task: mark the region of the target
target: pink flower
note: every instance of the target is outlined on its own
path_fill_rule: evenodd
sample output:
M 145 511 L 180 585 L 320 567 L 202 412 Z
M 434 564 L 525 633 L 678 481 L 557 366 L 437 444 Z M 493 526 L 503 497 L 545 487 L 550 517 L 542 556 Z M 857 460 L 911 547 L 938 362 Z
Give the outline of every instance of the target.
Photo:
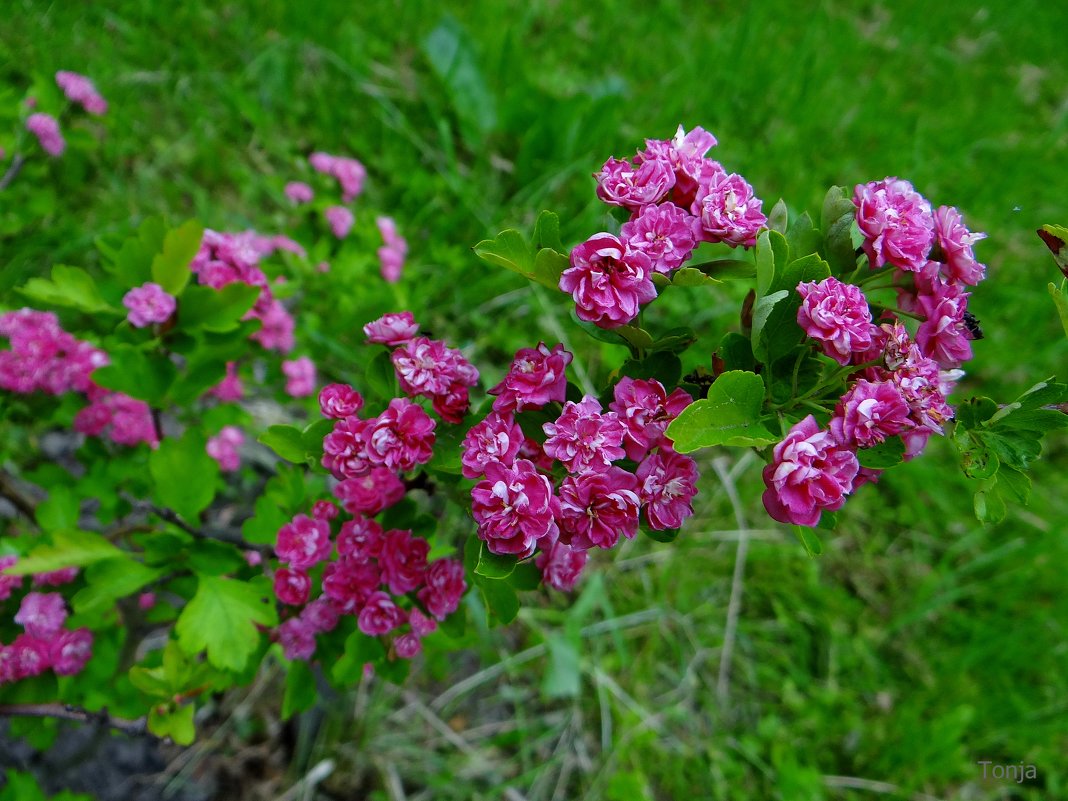
M 308 184 L 301 182 L 288 182 L 284 188 L 284 193 L 287 198 L 295 204 L 299 205 L 311 202 L 314 197 L 314 191 Z
M 921 294 L 918 298 L 919 305 L 926 319 L 917 329 L 916 342 L 922 352 L 934 360 L 942 367 L 948 369 L 958 367 L 973 356 L 970 342 L 972 337 L 965 319 L 969 294 L 961 291 L 957 284 L 944 285 L 938 293 L 933 295 Z
M 330 563 L 325 569 L 323 575 L 323 591 L 339 612 L 347 614 L 356 614 L 376 591 L 381 581 L 379 569 L 373 563 L 367 562 L 341 561 Z
M 123 304 L 128 310 L 127 318 L 132 326 L 142 328 L 155 323 L 162 323 L 168 320 L 177 308 L 176 299 L 156 283 L 148 282 L 141 286 L 128 291 L 123 298 Z
M 446 396 L 463 388 L 476 385 L 479 373 L 458 350 L 447 347 L 444 342 L 417 336 L 394 350 L 391 357 L 402 390 L 411 397 L 422 396 L 432 398 Z
M 385 634 L 401 625 L 404 621 L 404 614 L 387 593 L 379 591 L 372 593 L 359 613 L 357 621 L 359 630 L 369 636 L 377 636 Z
M 56 587 L 63 586 L 72 582 L 77 576 L 80 570 L 78 567 L 68 567 L 42 573 L 38 573 L 33 576 L 32 581 L 33 586 L 38 587 Z
M 300 569 L 280 568 L 275 573 L 273 585 L 275 594 L 282 603 L 295 606 L 303 605 L 308 601 L 311 588 L 311 579 L 305 571 Z
M 275 551 L 281 561 L 289 564 L 292 568 L 305 570 L 329 558 L 331 549 L 329 524 L 325 521 L 314 519 L 300 513 L 288 523 L 282 526 L 278 533 Z
M 237 366 L 235 362 L 226 362 L 226 375 L 222 381 L 209 390 L 209 394 L 224 402 L 240 400 L 244 395 L 244 390 L 237 372 Z
M 681 124 L 672 140 L 646 140 L 646 149 L 636 155 L 635 162 L 640 163 L 650 160 L 664 160 L 674 169 L 675 185 L 672 191 L 672 202 L 682 208 L 690 208 L 701 186 L 706 188 L 713 174 L 725 172 L 718 162 L 704 157 L 708 150 L 717 144 L 716 138 L 701 127 L 696 127 L 687 133 Z
M 348 235 L 352 228 L 354 223 L 354 215 L 349 209 L 343 206 L 332 206 L 324 210 L 324 216 L 329 224 L 332 232 L 337 239 L 343 239 Z
M 432 403 L 432 408 L 444 421 L 454 424 L 462 423 L 470 407 L 469 390 L 464 386 L 456 384 L 448 394 L 435 396 Z
M 299 617 L 294 617 L 286 620 L 278 627 L 278 637 L 286 658 L 292 660 L 300 660 L 305 661 L 311 658 L 316 649 L 315 632 L 306 622 Z
M 275 235 L 270 238 L 270 243 L 273 250 L 284 251 L 292 253 L 301 258 L 305 258 L 307 254 L 305 250 L 299 243 L 287 236 L 281 235 Z M 277 284 L 280 280 L 284 283 L 285 276 L 280 275 L 274 280 Z
M 445 558 L 434 561 L 429 566 L 425 575 L 425 585 L 416 595 L 429 614 L 439 621 L 443 621 L 450 614 L 456 610 L 467 587 L 463 574 L 463 566 L 458 560 Z M 416 629 L 416 622 L 413 611 L 412 626 Z
M 837 441 L 831 432 L 820 430 L 813 416 L 809 416 L 794 425 L 784 440 L 775 446 L 771 463 L 764 468 L 763 477 L 767 488 L 763 495 L 764 506 L 770 516 L 777 521 L 811 527 L 817 524 L 823 510 L 834 511 L 842 507 L 859 470 L 856 454 L 850 449 Z
M 419 325 L 415 321 L 411 312 L 405 312 L 385 314 L 380 318 L 365 325 L 363 329 L 369 343 L 376 343 L 394 346 L 402 345 L 412 339 L 418 333 Z
M 841 444 L 854 447 L 869 447 L 885 441 L 887 437 L 896 436 L 914 427 L 914 423 L 910 418 L 910 408 L 899 388 L 892 382 L 874 383 L 863 379 L 857 381 L 840 401 L 830 422 L 830 430 Z
M 14 591 L 21 587 L 23 580 L 23 576 L 13 576 L 5 575 L 3 571 L 17 563 L 18 557 L 14 555 L 7 555 L 5 556 L 0 556 L 0 601 L 4 601 L 8 599 Z
M 216 436 L 209 438 L 206 448 L 207 454 L 217 461 L 221 470 L 225 472 L 232 472 L 238 470 L 240 466 L 240 455 L 239 450 L 245 438 L 241 429 L 235 426 L 224 426 Z
M 388 217 L 377 217 L 376 223 L 384 242 L 383 246 L 376 251 L 381 265 L 381 272 L 383 279 L 390 283 L 396 283 L 400 278 L 408 251 L 408 243 L 397 231 L 396 225 L 393 219 Z
M 560 540 L 578 550 L 586 550 L 594 547 L 611 548 L 618 542 L 620 535 L 633 539 L 638 530 L 640 500 L 638 494 L 639 485 L 636 476 L 618 467 L 609 467 L 603 471 L 582 473 L 565 477 L 560 486 L 559 509 Z
M 865 239 L 863 246 L 872 268 L 879 268 L 888 263 L 908 271 L 919 271 L 925 266 L 934 238 L 935 223 L 930 204 L 905 180 L 889 177 L 882 181 L 859 184 L 855 187 L 853 202 L 857 207 L 857 223 Z
M 317 519 L 327 521 L 334 520 L 339 515 L 340 511 L 334 503 L 324 500 L 319 500 L 314 503 L 313 507 L 312 516 Z
M 421 652 L 422 648 L 421 640 L 413 633 L 407 633 L 395 638 L 393 645 L 394 651 L 397 657 L 405 659 L 409 659 L 413 658 Z
M 243 554 L 245 560 L 249 567 L 254 567 L 259 566 L 262 562 L 263 557 L 259 551 L 253 550 L 246 550 Z
M 493 410 L 499 413 L 521 412 L 531 409 L 538 409 L 552 401 L 561 402 L 565 401 L 567 384 L 566 369 L 573 359 L 572 354 L 564 349 L 562 344 L 555 345 L 551 351 L 544 342 L 539 342 L 537 348 L 525 348 L 517 351 L 508 373 L 500 383 L 487 392 L 497 397 L 493 404 Z
M 659 206 L 651 205 L 643 207 L 637 217 L 622 225 L 620 238 L 628 250 L 644 252 L 649 258 L 654 271 L 667 274 L 677 268 L 690 257 L 697 244 L 693 234 L 694 218 L 672 203 L 666 203 Z
M 607 233 L 599 233 L 574 248 L 570 255 L 570 267 L 561 274 L 559 285 L 561 290 L 571 294 L 576 303 L 576 312 L 579 318 L 605 328 L 616 328 L 636 318 L 642 304 L 656 298 L 656 289 L 651 280 L 652 262 L 644 252 L 627 250 L 617 237 Z
M 341 419 L 355 415 L 364 406 L 364 400 L 361 394 L 349 385 L 335 383 L 324 386 L 320 391 L 318 398 L 322 415 L 328 418 Z
M 339 479 L 361 476 L 368 472 L 372 466 L 367 454 L 367 434 L 370 422 L 352 416 L 337 420 L 332 431 L 323 438 L 324 454 L 320 463 Z
M 429 543 L 424 539 L 412 536 L 411 530 L 392 530 L 385 534 L 378 559 L 382 572 L 382 579 L 388 586 L 391 593 L 399 595 L 412 591 L 421 585 L 427 565 L 427 555 L 430 549 Z
M 288 353 L 294 347 L 294 322 L 292 317 L 281 302 L 276 299 L 272 298 L 267 301 L 262 310 L 258 311 L 255 307 L 251 316 L 260 320 L 261 324 L 260 330 L 250 335 L 250 339 L 258 342 L 264 349 L 275 350 L 281 353 Z
M 597 196 L 605 203 L 624 207 L 634 211 L 646 205 L 657 203 L 665 197 L 675 183 L 674 171 L 670 163 L 663 159 L 646 159 L 637 165 L 629 161 L 622 161 L 611 157 L 594 176 L 597 180 Z
M 934 213 L 935 232 L 938 244 L 942 252 L 946 275 L 952 280 L 975 286 L 985 277 L 985 266 L 976 260 L 973 251 L 973 245 L 988 236 L 984 233 L 971 233 L 965 225 L 957 208 L 941 206 Z
M 682 389 L 677 389 L 668 395 L 660 382 L 654 379 L 644 380 L 623 376 L 614 388 L 614 401 L 608 405 L 625 427 L 624 447 L 628 458 L 640 462 L 649 451 L 665 440 L 664 433 L 667 427 L 694 399 Z
M 757 231 L 767 223 L 767 218 L 762 211 L 762 200 L 755 197 L 752 187 L 738 174 L 716 173 L 706 187 L 702 187 L 691 209 L 700 218 L 700 236 L 704 241 L 725 243 L 729 245 L 751 247 L 755 244 Z
M 419 608 L 413 608 L 409 614 L 409 622 L 413 634 L 417 637 L 421 638 L 427 636 L 437 630 L 438 624 L 433 618 L 425 616 Z M 463 588 L 459 591 L 462 595 Z
M 87 628 L 80 628 L 73 631 L 61 631 L 51 640 L 48 660 L 57 676 L 71 676 L 81 672 L 92 655 L 93 633 Z
M 606 469 L 611 462 L 624 458 L 625 453 L 622 444 L 626 430 L 614 412 L 603 413 L 598 399 L 586 395 L 580 403 L 570 402 L 565 403 L 561 414 L 554 423 L 545 423 L 542 427 L 547 437 L 543 447 L 545 454 L 564 463 L 570 472 Z
M 540 474 L 531 462 L 519 459 L 511 467 L 492 462 L 486 465 L 486 478 L 472 489 L 472 514 L 478 526 L 478 536 L 485 541 L 493 553 L 518 555 L 522 558 L 532 554 L 539 539 L 555 537 L 558 531 L 555 514 L 559 507 L 548 478 Z
M 394 472 L 384 467 L 374 467 L 364 475 L 343 480 L 335 486 L 334 493 L 342 503 L 343 508 L 350 514 L 375 515 L 396 503 L 405 496 L 405 486 Z
M 309 158 L 310 165 L 317 171 L 334 177 L 338 182 L 342 190 L 342 198 L 345 203 L 349 203 L 362 192 L 364 182 L 366 178 L 366 169 L 358 160 L 345 157 L 335 156 L 321 152 L 315 152 Z
M 26 127 L 37 139 L 42 149 L 52 157 L 59 157 L 64 152 L 66 145 L 65 141 L 60 131 L 59 125 L 56 119 L 50 115 L 43 113 L 34 113 L 27 118 Z
M 69 100 L 82 106 L 86 112 L 98 116 L 103 115 L 107 110 L 107 103 L 99 93 L 90 79 L 82 75 L 66 71 L 58 71 L 55 76 L 56 83 L 64 93 Z
M 138 607 L 143 611 L 151 610 L 156 605 L 157 599 L 156 593 L 151 592 L 143 592 L 138 597 Z
M 523 432 L 510 416 L 503 416 L 492 413 L 469 430 L 462 443 L 462 473 L 467 478 L 473 479 L 484 475 L 486 464 L 499 463 L 507 467 L 514 463 L 524 440 Z
M 568 592 L 572 590 L 580 577 L 582 571 L 588 560 L 589 553 L 585 550 L 576 550 L 562 542 L 556 542 L 549 549 L 538 554 L 535 561 L 537 567 L 541 570 L 544 583 L 557 590 L 564 592 Z
M 282 371 L 286 377 L 285 392 L 294 398 L 311 396 L 315 394 L 316 376 L 316 370 L 314 362 L 306 355 L 293 360 L 286 360 L 282 362 Z
M 639 494 L 649 526 L 652 530 L 666 530 L 679 528 L 684 520 L 693 515 L 692 498 L 697 494 L 696 483 L 699 477 L 696 461 L 691 458 L 677 453 L 670 449 L 662 448 L 647 457 L 638 465 L 636 474 L 639 484 Z
M 14 622 L 24 627 L 29 636 L 42 639 L 48 639 L 54 636 L 62 627 L 67 617 L 67 610 L 63 597 L 58 593 L 47 593 L 29 592 L 22 600 L 19 611 L 14 615 Z
M 406 398 L 393 398 L 384 412 L 370 422 L 366 432 L 367 458 L 373 464 L 380 465 L 395 471 L 406 472 L 430 460 L 435 439 L 434 431 L 436 423 L 421 407 Z
M 382 551 L 384 536 L 382 527 L 377 521 L 359 516 L 342 524 L 337 540 L 337 547 L 340 558 L 360 562 L 366 562 L 373 558 L 377 558 Z
M 339 621 L 339 613 L 328 598 L 320 597 L 306 606 L 301 612 L 299 617 L 308 629 L 316 633 L 332 631 L 336 627 Z
M 869 307 L 862 291 L 855 285 L 845 284 L 832 276 L 818 282 L 802 283 L 796 288 L 803 300 L 797 314 L 797 323 L 808 336 L 818 341 L 824 353 L 844 365 L 849 364 L 853 353 L 865 352 L 871 345 L 874 328 Z

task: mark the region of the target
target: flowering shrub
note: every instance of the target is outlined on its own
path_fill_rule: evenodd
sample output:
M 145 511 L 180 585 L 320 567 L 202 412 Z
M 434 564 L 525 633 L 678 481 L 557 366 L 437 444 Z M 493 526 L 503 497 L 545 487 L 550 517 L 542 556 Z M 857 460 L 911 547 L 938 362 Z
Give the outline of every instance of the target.
M 25 518 L 0 551 L 0 600 L 11 613 L 0 628 L 0 702 L 8 709 L 47 702 L 139 720 L 153 733 L 189 743 L 197 698 L 251 681 L 264 659 L 286 666 L 286 716 L 314 702 L 316 675 L 342 689 L 369 672 L 399 682 L 423 650 L 454 650 L 473 609 L 505 624 L 516 617 L 523 591 L 574 589 L 594 553 L 641 534 L 670 543 L 691 516 L 701 477 L 693 452 L 713 446 L 754 449 L 765 459 L 763 504 L 771 518 L 794 526 L 810 552 L 849 497 L 897 464 L 919 456 L 935 434 L 957 446 L 965 474 L 976 480 L 975 513 L 988 522 L 1005 515 L 1005 500 L 1027 501 L 1027 467 L 1040 453 L 1042 434 L 1066 424 L 1067 387 L 1046 380 L 1005 406 L 984 398 L 948 401 L 982 331 L 966 307 L 986 271 L 972 251 L 983 236 L 967 230 L 957 209 L 933 206 L 906 181 L 892 178 L 828 192 L 818 226 L 806 213 L 791 220 L 783 201 L 768 212 L 751 184 L 706 155 L 717 142 L 706 130 L 679 130 L 671 140 L 649 140 L 631 159 L 609 159 L 596 175 L 596 194 L 618 217 L 568 251 L 555 214 L 542 212 L 530 238 L 510 229 L 475 246 L 478 256 L 555 292 L 590 339 L 571 346 L 534 337 L 487 381 L 463 348 L 424 329 L 416 312 L 401 307 L 364 324 L 365 343 L 346 353 L 345 374 L 322 376 L 300 324 L 302 288 L 336 267 L 346 271 L 371 252 L 383 283 L 400 283 L 409 248 L 392 219 L 351 209 L 368 176 L 356 159 L 317 152 L 277 190 L 279 203 L 295 216 L 290 238 L 145 221 L 130 238 L 101 237 L 99 272 L 60 265 L 23 283 L 0 315 L 0 387 L 18 475 L 2 472 L 2 492 Z M 656 301 L 665 293 L 743 294 L 737 331 L 707 332 L 678 325 Z M 65 433 L 57 453 L 38 461 L 24 432 L 32 421 Z M 584 347 L 619 347 L 610 374 L 592 377 L 580 371 Z M 66 76 L 60 86 L 92 115 L 107 107 L 90 85 Z

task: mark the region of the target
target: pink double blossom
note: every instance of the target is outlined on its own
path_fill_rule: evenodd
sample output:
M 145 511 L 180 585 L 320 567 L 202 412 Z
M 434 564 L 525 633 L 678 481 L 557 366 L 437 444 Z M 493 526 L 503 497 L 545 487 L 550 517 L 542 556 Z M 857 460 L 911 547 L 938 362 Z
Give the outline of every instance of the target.
M 725 172 L 718 162 L 705 157 L 706 152 L 717 144 L 716 138 L 701 127 L 696 127 L 687 133 L 680 124 L 672 140 L 646 140 L 646 149 L 637 154 L 635 161 L 639 164 L 649 160 L 665 160 L 674 170 L 675 183 L 671 193 L 672 203 L 684 209 L 689 209 L 698 193 L 705 191 L 713 176 Z
M 988 236 L 984 233 L 972 233 L 964 224 L 960 212 L 954 207 L 941 206 L 934 212 L 934 221 L 936 240 L 941 251 L 945 274 L 951 280 L 974 286 L 985 278 L 985 266 L 976 260 L 972 246 Z
M 694 233 L 695 219 L 685 211 L 671 203 L 644 206 L 636 217 L 622 226 L 620 238 L 628 250 L 642 252 L 649 257 L 654 272 L 668 274 L 683 264 L 692 254 L 697 245 Z
M 461 422 L 469 407 L 468 388 L 477 384 L 479 376 L 478 370 L 457 349 L 449 348 L 444 342 L 417 336 L 392 352 L 391 358 L 402 390 L 413 397 L 422 396 L 432 399 L 434 410 L 448 422 L 456 424 Z
M 299 617 L 293 617 L 284 621 L 277 630 L 278 640 L 282 647 L 286 658 L 292 660 L 309 660 L 316 650 L 315 629 Z
M 565 400 L 567 387 L 566 368 L 574 357 L 559 343 L 550 350 L 544 342 L 540 342 L 536 348 L 524 348 L 517 351 L 507 374 L 501 382 L 489 390 L 488 394 L 496 396 L 492 409 L 499 413 L 521 412 L 532 409 L 538 409 L 550 402 L 561 402 Z
M 628 458 L 639 462 L 649 450 L 656 447 L 664 441 L 666 428 L 694 399 L 682 389 L 676 389 L 669 396 L 663 385 L 655 379 L 635 379 L 624 375 L 614 387 L 614 400 L 608 405 L 625 427 L 624 446 Z
M 237 371 L 237 364 L 234 362 L 226 362 L 226 376 L 217 384 L 209 390 L 208 394 L 223 402 L 227 402 L 239 400 L 244 396 L 244 389 Z
M 699 235 L 702 240 L 715 243 L 720 242 L 733 246 L 754 247 L 758 230 L 767 224 L 767 218 L 762 211 L 762 201 L 755 196 L 753 188 L 738 174 L 712 174 L 707 186 L 702 187 L 692 206 L 693 213 L 700 219 Z
M 639 164 L 627 161 L 610 158 L 594 176 L 597 181 L 597 195 L 604 203 L 620 206 L 635 211 L 646 205 L 655 204 L 664 199 L 675 183 L 674 169 L 666 159 L 656 158 L 646 158 Z
M 830 431 L 820 429 L 813 416 L 809 416 L 793 426 L 785 438 L 774 447 L 772 462 L 763 469 L 763 478 L 767 488 L 762 499 L 768 514 L 777 521 L 810 527 L 816 525 L 823 511 L 835 511 L 843 506 L 859 470 L 859 464 L 855 452 L 838 441 Z
M 62 329 L 55 314 L 26 308 L 0 314 L 0 335 L 10 340 L 11 350 L 0 351 L 0 388 L 21 394 L 29 394 L 38 391 L 53 395 L 59 395 L 70 391 L 87 392 L 94 386 L 89 378 L 92 371 L 108 363 L 107 354 L 88 343 L 77 339 Z
M 561 592 L 568 592 L 572 590 L 580 577 L 583 569 L 588 561 L 589 553 L 585 550 L 577 550 L 566 544 L 558 541 L 549 548 L 540 552 L 534 562 L 541 572 L 543 583 Z
M 337 181 L 342 190 L 342 202 L 349 203 L 362 193 L 367 173 L 362 163 L 353 158 L 332 155 L 322 152 L 314 152 L 309 158 L 309 162 L 315 171 L 334 177 Z
M 307 397 L 315 394 L 315 390 L 317 378 L 315 363 L 306 355 L 293 360 L 283 360 L 281 367 L 282 371 L 286 378 L 285 390 L 287 394 L 294 398 Z
M 890 177 L 880 181 L 855 186 L 853 201 L 857 208 L 856 217 L 859 228 L 865 239 L 863 246 L 872 268 L 877 268 L 890 264 L 908 271 L 920 271 L 926 264 L 935 236 L 935 222 L 930 203 L 918 193 L 908 181 Z
M 371 422 L 354 417 L 347 417 L 338 420 L 330 433 L 323 438 L 323 453 L 321 464 L 340 480 L 364 475 L 373 467 L 367 452 L 367 433 Z
M 425 586 L 416 594 L 419 600 L 433 618 L 441 622 L 450 614 L 456 610 L 467 587 L 464 577 L 463 565 L 455 559 L 444 558 L 432 562 L 427 569 L 425 576 Z M 413 619 L 413 628 L 416 623 Z
M 636 317 L 642 305 L 654 299 L 657 293 L 651 278 L 653 263 L 644 252 L 628 250 L 616 236 L 606 233 L 599 233 L 574 248 L 570 255 L 570 267 L 562 273 L 559 283 L 560 289 L 572 295 L 579 318 L 605 328 L 614 328 L 626 324 Z
M 311 579 L 305 571 L 300 569 L 283 567 L 278 569 L 274 576 L 273 587 L 276 597 L 284 604 L 298 606 L 307 603 L 311 589 Z
M 510 416 L 503 416 L 496 413 L 492 413 L 483 420 L 471 428 L 466 435 L 461 446 L 462 473 L 467 478 L 474 479 L 483 475 L 488 464 L 499 463 L 506 467 L 512 465 L 519 453 L 525 438 L 521 428 Z
M 328 223 L 334 236 L 339 239 L 343 239 L 348 236 L 354 224 L 355 219 L 352 211 L 343 206 L 332 206 L 324 209 L 324 216 Z
M 892 382 L 873 382 L 861 379 L 857 381 L 840 400 L 830 422 L 830 430 L 841 443 L 854 447 L 870 447 L 913 428 L 915 424 L 910 418 L 910 408 L 899 387 Z
M 824 353 L 843 365 L 849 364 L 854 354 L 867 351 L 871 347 L 874 330 L 870 310 L 863 292 L 855 285 L 843 283 L 834 277 L 829 277 L 819 282 L 800 283 L 796 289 L 803 299 L 797 314 L 797 322 L 807 335 L 817 341 Z
M 284 194 L 292 203 L 299 205 L 309 203 L 314 199 L 314 190 L 307 183 L 294 181 L 286 184 L 284 188 Z
M 72 676 L 82 672 L 92 655 L 93 635 L 89 629 L 84 627 L 74 630 L 64 630 L 57 633 L 51 640 L 47 661 L 51 663 L 52 670 L 58 676 Z
M 162 323 L 167 321 L 175 311 L 177 304 L 175 298 L 164 290 L 159 284 L 149 282 L 130 290 L 124 295 L 122 302 L 128 310 L 127 319 L 133 327 L 142 328 L 155 323 Z
M 331 550 L 330 527 L 326 521 L 315 519 L 299 513 L 292 520 L 281 527 L 277 536 L 275 552 L 281 561 L 296 569 L 305 570 L 329 558 Z
M 420 406 L 405 398 L 394 398 L 378 417 L 369 421 L 365 436 L 367 459 L 373 464 L 382 466 L 394 471 L 406 472 L 430 460 L 435 439 L 434 430 L 437 424 Z
M 369 636 L 379 636 L 387 633 L 403 624 L 405 617 L 403 610 L 397 606 L 389 594 L 377 590 L 370 596 L 359 613 L 357 620 L 358 627 L 361 632 Z
M 338 611 L 345 614 L 356 614 L 378 590 L 381 580 L 381 574 L 377 565 L 370 562 L 359 562 L 348 560 L 329 563 L 324 570 L 322 584 L 324 593 Z
M 399 346 L 411 340 L 418 333 L 419 325 L 415 320 L 411 312 L 406 311 L 398 313 L 389 313 L 363 326 L 364 333 L 367 337 L 367 342 L 383 344 L 391 346 Z
M 559 514 L 560 540 L 575 549 L 586 550 L 595 547 L 607 549 L 613 547 L 621 536 L 633 538 L 638 532 L 640 500 L 638 494 L 639 484 L 635 475 L 619 467 L 611 466 L 604 470 L 587 472 L 566 476 L 562 481 L 559 492 Z
M 67 618 L 67 609 L 63 597 L 58 593 L 47 593 L 29 592 L 22 600 L 19 610 L 14 617 L 14 622 L 22 626 L 29 636 L 41 639 L 50 639 L 59 632 Z
M 374 467 L 364 474 L 339 481 L 333 490 L 336 497 L 340 500 L 345 511 L 354 515 L 375 515 L 398 502 L 405 494 L 405 486 L 393 471 L 385 467 Z
M 586 395 L 581 401 L 565 403 L 561 414 L 555 422 L 545 423 L 542 427 L 547 437 L 543 447 L 546 455 L 563 463 L 570 472 L 606 469 L 612 462 L 623 458 L 625 454 L 622 444 L 626 430 L 614 412 L 602 413 L 602 407 L 596 398 Z
M 74 581 L 81 569 L 77 567 L 68 567 L 46 572 L 34 574 L 32 580 L 33 587 L 57 587 L 66 585 Z
M 366 562 L 381 555 L 385 533 L 382 527 L 377 521 L 358 515 L 352 519 L 342 524 L 337 539 L 337 548 L 340 558 L 359 562 Z
M 382 580 L 388 587 L 391 593 L 401 595 L 416 589 L 423 583 L 424 574 L 427 568 L 427 555 L 430 549 L 428 541 L 419 537 L 413 537 L 410 530 L 393 530 L 386 533 L 382 539 L 378 562 L 382 571 Z
M 107 110 L 107 102 L 100 94 L 91 80 L 83 75 L 68 71 L 58 71 L 55 75 L 56 83 L 70 101 L 81 105 L 86 112 L 96 116 L 103 115 Z
M 667 530 L 679 528 L 685 520 L 693 514 L 692 499 L 697 493 L 696 484 L 699 476 L 696 462 L 690 457 L 679 454 L 668 448 L 661 447 L 654 453 L 644 458 L 637 468 L 638 492 L 649 527 L 654 530 Z
M 916 334 L 916 342 L 922 352 L 946 369 L 956 368 L 972 358 L 971 335 L 965 318 L 969 293 L 961 291 L 960 286 L 955 284 L 945 284 L 935 294 L 921 294 L 918 298 L 919 307 L 926 319 L 920 325 Z
M 333 383 L 325 386 L 320 390 L 318 398 L 322 415 L 327 418 L 342 419 L 356 415 L 363 408 L 364 400 L 361 394 L 348 384 Z
M 518 555 L 522 558 L 532 554 L 539 540 L 555 538 L 558 532 L 556 517 L 559 506 L 549 479 L 538 472 L 533 463 L 520 458 L 511 467 L 492 462 L 486 465 L 485 478 L 472 489 L 472 514 L 478 526 L 478 535 L 493 553 Z
M 238 470 L 240 466 L 240 447 L 244 444 L 245 436 L 241 429 L 235 426 L 224 426 L 218 434 L 208 439 L 206 447 L 207 452 L 219 465 L 221 471 L 232 472 Z
M 38 112 L 30 115 L 26 121 L 26 128 L 33 134 L 44 151 L 54 158 L 61 156 L 65 150 L 66 144 L 57 120 L 50 115 Z
M 380 262 L 381 274 L 384 280 L 390 283 L 396 283 L 400 279 L 408 252 L 408 244 L 405 238 L 399 234 L 394 219 L 387 217 L 376 217 L 376 224 L 385 244 L 376 251 Z

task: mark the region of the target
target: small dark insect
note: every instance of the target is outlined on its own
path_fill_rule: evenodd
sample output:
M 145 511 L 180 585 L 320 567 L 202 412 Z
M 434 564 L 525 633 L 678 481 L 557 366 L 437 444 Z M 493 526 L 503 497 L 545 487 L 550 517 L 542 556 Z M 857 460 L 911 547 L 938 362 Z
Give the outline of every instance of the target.
M 978 319 L 970 312 L 965 311 L 963 318 L 964 323 L 972 340 L 979 340 L 985 338 Z

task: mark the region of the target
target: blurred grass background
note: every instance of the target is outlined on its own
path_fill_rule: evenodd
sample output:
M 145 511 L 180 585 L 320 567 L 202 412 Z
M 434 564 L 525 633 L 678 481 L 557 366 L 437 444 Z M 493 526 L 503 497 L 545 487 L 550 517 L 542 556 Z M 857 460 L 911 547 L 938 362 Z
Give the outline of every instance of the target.
M 280 188 L 312 149 L 355 155 L 370 169 L 368 201 L 391 212 L 413 247 L 403 287 L 418 318 L 473 353 L 489 386 L 521 344 L 582 334 L 568 322 L 567 298 L 533 294 L 512 274 L 495 273 L 470 253 L 471 245 L 504 227 L 529 225 L 542 207 L 560 212 L 566 240 L 578 241 L 609 224 L 589 176 L 610 155 L 630 155 L 645 137 L 669 137 L 679 123 L 711 129 L 721 142 L 712 155 L 749 179 L 768 206 L 784 196 L 794 212 L 817 211 L 826 187 L 900 175 L 934 202 L 960 206 L 970 227 L 991 234 L 977 249 L 991 273 L 971 303 L 986 332 L 959 397 L 979 387 L 1002 402 L 1065 366 L 1068 349 L 1044 287 L 1057 273 L 1033 230 L 1044 222 L 1068 222 L 1063 164 L 1068 163 L 1068 5 L 1032 2 L 765 3 L 469 2 L 283 2 L 48 4 L 12 0 L 0 29 L 0 85 L 25 87 L 31 76 L 68 68 L 91 75 L 111 105 L 94 168 L 64 160 L 39 168 L 60 190 L 33 230 L 0 240 L 5 283 L 58 262 L 89 264 L 93 238 L 161 212 L 174 222 L 193 215 L 212 228 L 278 230 L 284 217 Z M 709 455 L 697 516 L 674 545 L 629 542 L 604 558 L 575 599 L 533 597 L 511 629 L 471 632 L 469 657 L 425 666 L 406 690 L 372 685 L 301 723 L 287 775 L 292 783 L 327 756 L 338 765 L 320 791 L 333 798 L 735 799 L 1052 799 L 1068 797 L 1068 687 L 1065 585 L 1068 451 L 1062 437 L 1036 472 L 1034 501 L 987 529 L 971 518 L 971 492 L 942 443 L 854 499 L 815 561 L 762 513 L 757 461 Z M 299 316 L 305 341 L 338 343 L 316 357 L 326 372 L 344 373 L 344 351 L 361 339 L 359 324 L 397 302 L 372 281 L 345 283 L 339 270 L 307 290 Z M 658 307 L 656 325 L 695 324 L 714 340 L 736 322 L 737 297 L 714 292 Z M 978 760 L 1038 766 L 1037 782 L 982 781 Z M 590 369 L 604 375 L 622 355 L 607 347 Z M 707 361 L 709 347 L 689 355 L 689 365 Z M 570 673 L 581 681 L 558 687 L 555 678 Z M 573 665 L 568 636 L 583 646 Z M 239 745 L 216 736 L 214 749 Z M 727 624 L 733 594 L 737 624 Z

